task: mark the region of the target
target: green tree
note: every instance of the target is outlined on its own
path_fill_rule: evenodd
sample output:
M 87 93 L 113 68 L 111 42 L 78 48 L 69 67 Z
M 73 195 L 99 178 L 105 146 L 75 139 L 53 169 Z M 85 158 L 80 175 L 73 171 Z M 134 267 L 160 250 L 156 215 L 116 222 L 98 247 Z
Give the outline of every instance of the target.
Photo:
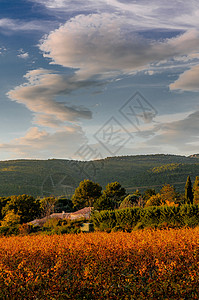
M 21 218 L 18 214 L 13 211 L 15 210 L 9 210 L 6 214 L 1 222 L 1 226 L 6 227 L 16 226 L 17 225 L 21 223 Z
M 185 187 L 185 202 L 188 203 L 193 203 L 193 196 L 192 185 L 191 180 L 189 175 L 187 178 L 187 179 Z
M 143 198 L 145 202 L 152 196 L 156 194 L 155 189 L 149 189 L 145 190 L 145 191 L 143 195 Z
M 0 197 L 0 220 L 3 218 L 2 213 L 3 208 L 5 207 L 8 201 L 10 201 L 10 198 L 9 197 L 5 198 L 7 197 Z
M 193 204 L 199 204 L 199 178 L 197 175 L 193 186 Z
M 75 190 L 74 196 L 73 194 L 72 199 L 73 205 L 75 209 L 79 209 L 83 208 L 87 206 L 93 206 L 95 201 L 101 196 L 102 187 L 97 183 L 92 182 L 94 181 L 89 180 L 85 180 L 80 182 L 79 187 L 78 186 Z
M 119 207 L 121 209 L 131 207 L 139 205 L 138 204 L 139 198 L 140 197 L 134 194 L 129 194 L 131 195 L 127 195 L 121 203 Z
M 44 198 L 40 200 L 40 203 L 41 213 L 43 217 L 50 216 L 50 214 L 54 212 L 55 204 L 57 203 L 57 199 L 54 197 L 44 197 Z
M 112 199 L 114 201 L 119 204 L 123 200 L 126 195 L 126 193 L 125 189 L 120 186 L 122 185 L 117 182 L 113 182 L 108 184 L 107 185 L 104 191 L 103 190 L 103 195 L 108 198 Z
M 67 212 L 72 212 L 73 210 L 73 205 L 72 200 L 64 197 L 60 197 L 62 198 L 58 198 L 54 208 L 55 212 L 61 213 L 62 211 Z
M 179 205 L 181 205 L 185 204 L 186 200 L 185 199 L 185 194 L 183 193 L 178 193 L 180 192 L 176 193 L 176 198 L 175 203 Z
M 95 201 L 93 206 L 95 207 L 93 208 L 99 211 L 104 210 L 112 210 L 114 209 L 116 204 L 115 201 L 114 201 L 110 198 L 106 197 L 103 195 L 101 196 Z
M 11 211 L 15 214 L 20 216 L 20 223 L 24 223 L 28 222 L 32 220 L 40 214 L 40 204 L 39 200 L 35 200 L 35 198 L 31 196 L 24 194 L 23 195 L 15 196 L 11 196 L 10 199 L 2 210 L 2 214 L 5 216 L 6 215 Z
M 173 202 L 171 203 L 175 202 L 177 194 L 176 193 L 174 186 L 173 186 L 169 184 L 163 186 L 160 192 L 161 192 L 161 198 L 163 203 L 164 203 Z
M 150 206 L 161 206 L 163 204 L 161 195 L 158 193 L 156 195 L 152 195 L 147 201 L 145 206 L 147 207 Z

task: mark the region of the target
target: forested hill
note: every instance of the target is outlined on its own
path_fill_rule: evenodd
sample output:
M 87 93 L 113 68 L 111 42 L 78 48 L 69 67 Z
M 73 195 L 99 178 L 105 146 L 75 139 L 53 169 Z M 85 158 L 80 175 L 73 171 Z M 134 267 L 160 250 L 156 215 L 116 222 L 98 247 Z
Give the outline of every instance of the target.
M 35 196 L 60 195 L 70 196 L 81 180 L 86 179 L 90 179 L 98 183 L 104 187 L 108 182 L 117 181 L 130 192 L 138 188 L 141 191 L 150 188 L 155 188 L 157 192 L 162 186 L 167 183 L 175 185 L 177 191 L 183 191 L 188 174 L 194 182 L 196 176 L 199 176 L 199 155 L 194 155 L 187 157 L 183 156 L 156 154 L 158 155 L 143 155 L 131 156 L 109 157 L 105 159 L 87 162 L 76 161 L 55 159 L 45 160 L 12 160 L 0 162 L 0 196 L 7 196 L 17 194 L 27 194 Z

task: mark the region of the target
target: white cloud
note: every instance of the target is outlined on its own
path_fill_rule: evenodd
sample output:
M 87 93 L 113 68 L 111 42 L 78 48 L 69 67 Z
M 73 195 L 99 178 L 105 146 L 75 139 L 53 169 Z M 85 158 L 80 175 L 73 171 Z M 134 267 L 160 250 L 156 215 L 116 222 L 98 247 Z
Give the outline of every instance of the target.
M 14 140 L 9 143 L 5 144 L 0 144 L 1 149 L 10 153 L 11 157 L 17 155 L 18 158 L 41 158 L 52 157 L 67 158 L 71 158 L 75 157 L 75 153 L 80 146 L 81 145 L 87 142 L 87 140 L 84 135 L 80 127 L 76 126 L 72 127 L 66 127 L 66 126 L 58 131 L 51 133 L 49 133 L 44 130 L 42 131 L 35 127 L 31 127 L 24 137 L 14 139 Z
M 107 8 L 111 6 L 104 0 L 98 0 L 97 2 L 92 0 L 87 0 L 83 2 L 80 0 L 30 0 L 28 1 L 35 2 L 36 2 L 43 5 L 48 9 L 57 10 L 68 12 L 89 11 L 93 10 L 97 10 Z
M 191 0 L 187 2 L 182 0 L 167 1 L 165 0 L 150 0 L 150 6 L 148 0 L 131 1 L 107 0 L 97 0 L 99 1 L 89 0 L 84 1 L 76 0 L 28 0 L 44 5 L 47 9 L 51 10 L 55 13 L 63 12 L 67 13 L 72 12 L 78 14 L 82 13 L 86 14 L 95 12 L 100 13 L 106 12 L 119 14 L 124 16 L 132 22 L 138 28 L 154 28 L 161 29 L 159 28 L 170 29 L 183 29 L 192 28 L 198 26 L 199 4 L 197 0 Z
M 199 90 L 199 65 L 195 66 L 181 74 L 177 80 L 174 83 L 170 84 L 170 89 L 173 90 L 179 90 L 190 91 L 194 91 L 198 92 Z
M 29 55 L 28 53 L 23 53 L 16 56 L 20 57 L 18 58 L 26 59 L 30 56 Z
M 154 153 L 175 153 L 180 154 L 187 155 L 198 152 L 199 134 L 199 111 L 194 111 L 196 112 L 176 113 L 178 114 L 157 115 L 155 119 L 153 124 L 149 124 L 149 126 L 141 127 L 139 132 L 134 134 L 135 140 L 134 144 L 136 144 L 135 148 L 140 154 L 142 148 L 147 150 L 142 153 L 151 153 L 150 148 L 151 146 Z
M 162 149 L 166 146 L 173 147 L 181 152 L 183 151 L 189 153 L 198 150 L 193 144 L 199 142 L 199 111 L 195 111 L 197 112 L 192 113 L 183 119 L 171 122 L 162 123 L 154 127 L 153 132 L 155 135 L 151 140 L 147 141 L 147 145 L 161 145 Z
M 29 57 L 29 53 L 28 52 L 24 52 L 23 48 L 22 50 L 21 48 L 18 52 L 20 53 L 17 55 L 19 58 L 26 59 Z
M 0 55 L 2 55 L 7 51 L 6 47 L 2 46 L 0 48 Z
M 84 82 L 73 82 L 73 78 L 63 76 L 56 74 L 51 71 L 43 69 L 38 69 L 30 71 L 24 76 L 28 81 L 28 83 L 23 84 L 8 92 L 8 97 L 12 100 L 25 105 L 28 109 L 36 114 L 35 122 L 40 125 L 43 125 L 51 127 L 59 126 L 65 122 L 75 122 L 81 119 L 90 119 L 92 116 L 91 112 L 87 109 L 81 106 L 73 106 L 60 101 L 56 101 L 56 96 L 63 96 L 68 94 L 75 89 L 84 86 Z
M 59 13 L 66 17 L 72 12 L 74 17 L 54 30 L 56 22 L 51 23 L 44 21 L 40 22 L 36 21 L 27 22 L 9 19 L 0 19 L 0 29 L 7 31 L 20 31 L 42 30 L 46 32 L 52 31 L 44 37 L 39 46 L 45 58 L 50 58 L 52 64 L 56 64 L 73 69 L 73 75 L 68 75 L 59 74 L 50 70 L 40 69 L 29 71 L 25 76 L 27 83 L 21 85 L 7 93 L 10 99 L 24 105 L 34 113 L 34 123 L 43 127 L 57 129 L 54 133 L 50 133 L 45 130 L 40 130 L 36 127 L 31 129 L 25 136 L 15 140 L 8 145 L 1 145 L 0 147 L 18 151 L 23 156 L 56 156 L 67 157 L 63 153 L 64 146 L 72 149 L 65 153 L 71 153 L 85 138 L 80 128 L 62 127 L 67 124 L 75 124 L 82 119 L 91 119 L 92 115 L 89 110 L 81 106 L 75 106 L 65 102 L 64 96 L 68 96 L 75 90 L 91 86 L 102 80 L 124 74 L 133 74 L 142 70 L 152 75 L 160 70 L 164 63 L 166 68 L 170 60 L 170 68 L 175 64 L 188 64 L 191 59 L 198 59 L 199 39 L 198 23 L 199 7 L 198 1 L 192 0 L 188 2 L 177 0 L 171 2 L 164 0 L 150 0 L 150 6 L 147 0 L 134 1 L 102 0 L 97 1 L 89 0 L 83 2 L 79 0 L 31 0 L 44 5 L 48 9 L 52 9 L 54 14 Z M 173 122 L 166 122 L 157 125 L 151 129 L 150 134 L 155 136 L 150 140 L 152 146 L 157 143 L 164 145 L 173 145 L 178 149 L 185 144 L 192 143 L 197 136 L 198 128 L 196 124 L 198 117 L 198 113 L 193 113 L 189 117 Z M 189 70 L 183 73 L 176 82 L 170 85 L 171 89 L 197 90 L 199 70 L 196 65 Z M 19 53 L 19 57 L 26 58 L 29 53 Z M 142 135 L 148 137 L 147 129 Z M 161 38 L 161 33 L 165 33 L 165 38 Z
M 147 39 L 138 34 L 133 26 L 123 17 L 112 14 L 102 14 L 80 15 L 70 20 L 56 30 L 51 32 L 41 43 L 40 48 L 44 53 L 44 56 L 50 58 L 53 63 L 72 68 L 77 69 L 76 74 L 78 78 L 85 79 L 97 75 L 109 77 L 123 73 L 130 73 L 148 68 L 150 64 L 166 60 L 177 56 L 190 55 L 196 53 L 199 46 L 199 33 L 195 30 L 190 30 L 179 36 L 161 41 L 155 40 Z
M 58 24 L 57 22 L 47 21 L 41 20 L 43 21 L 27 21 L 27 22 L 15 19 L 6 18 L 2 18 L 1 20 L 0 18 L 0 31 L 8 32 L 25 31 L 36 31 L 49 32 L 49 30 L 51 30 Z
M 46 127 L 60 127 L 66 122 L 71 122 L 75 123 L 81 119 L 91 119 L 92 115 L 90 111 L 84 107 L 71 105 L 63 101 L 63 97 L 78 89 L 91 86 L 97 84 L 98 80 L 110 78 L 122 74 L 134 74 L 138 71 L 143 70 L 148 70 L 148 74 L 153 74 L 157 71 L 154 67 L 156 63 L 164 62 L 172 58 L 192 56 L 196 56 L 199 45 L 199 33 L 195 30 L 190 30 L 176 37 L 163 40 L 154 40 L 145 38 L 139 34 L 129 20 L 122 16 L 115 14 L 104 13 L 100 14 L 80 15 L 71 19 L 57 29 L 53 31 L 42 40 L 40 47 L 44 56 L 50 58 L 52 63 L 71 68 L 74 70 L 73 75 L 61 75 L 55 72 L 43 69 L 38 69 L 30 71 L 24 76 L 28 82 L 17 87 L 8 93 L 8 97 L 12 100 L 25 105 L 31 111 L 35 114 L 34 123 Z M 25 58 L 29 55 L 21 49 L 20 58 Z M 153 66 L 152 70 L 148 67 Z

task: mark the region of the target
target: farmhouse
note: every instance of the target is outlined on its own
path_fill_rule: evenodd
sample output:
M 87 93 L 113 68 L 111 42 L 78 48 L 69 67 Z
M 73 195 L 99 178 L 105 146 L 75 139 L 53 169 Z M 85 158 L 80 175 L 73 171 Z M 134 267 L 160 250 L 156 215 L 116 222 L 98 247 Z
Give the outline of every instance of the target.
M 91 215 L 91 210 L 92 212 L 93 207 L 86 207 L 82 209 L 75 212 L 65 213 L 64 211 L 61 213 L 54 213 L 46 217 L 40 219 L 36 219 L 28 223 L 37 226 L 43 226 L 44 223 L 48 220 L 52 218 L 61 219 L 65 219 L 76 220 L 82 218 L 89 219 Z
M 86 207 L 82 209 L 72 213 L 70 213 L 70 219 L 72 220 L 82 218 L 89 219 L 91 215 L 91 210 L 92 212 L 93 207 Z

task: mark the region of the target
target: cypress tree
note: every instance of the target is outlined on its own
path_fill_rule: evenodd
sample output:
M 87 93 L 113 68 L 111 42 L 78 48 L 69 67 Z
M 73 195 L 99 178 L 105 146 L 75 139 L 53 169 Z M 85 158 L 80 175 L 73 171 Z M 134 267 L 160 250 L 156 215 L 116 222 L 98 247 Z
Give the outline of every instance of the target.
M 192 185 L 191 180 L 189 175 L 187 178 L 187 179 L 185 187 L 185 202 L 188 203 L 193 203 L 193 196 Z
M 199 204 L 199 178 L 197 175 L 193 186 L 193 204 Z

